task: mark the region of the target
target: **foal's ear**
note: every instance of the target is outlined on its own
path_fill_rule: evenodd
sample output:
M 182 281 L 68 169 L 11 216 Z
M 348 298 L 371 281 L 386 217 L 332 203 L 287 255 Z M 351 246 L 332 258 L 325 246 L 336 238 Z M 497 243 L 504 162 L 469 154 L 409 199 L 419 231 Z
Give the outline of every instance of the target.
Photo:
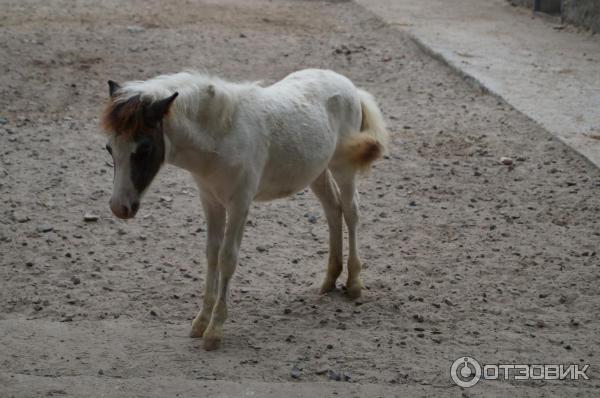
M 116 93 L 121 87 L 119 84 L 111 80 L 108 81 L 109 89 L 109 94 L 113 99 Z
M 166 115 L 167 115 L 172 104 L 179 94 L 176 92 L 168 97 L 158 101 L 152 103 L 145 109 L 144 116 L 147 122 L 151 125 L 158 123 Z

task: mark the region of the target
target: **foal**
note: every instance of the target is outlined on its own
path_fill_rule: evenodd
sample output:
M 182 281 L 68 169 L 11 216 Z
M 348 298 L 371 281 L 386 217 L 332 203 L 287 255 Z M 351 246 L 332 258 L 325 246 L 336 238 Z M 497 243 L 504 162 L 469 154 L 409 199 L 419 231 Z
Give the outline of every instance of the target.
M 385 152 L 389 137 L 379 108 L 371 95 L 355 87 L 350 80 L 332 71 L 311 69 L 299 71 L 266 88 L 254 83 L 231 83 L 193 71 L 161 76 L 145 81 L 135 81 L 120 85 L 109 80 L 110 101 L 102 117 L 102 123 L 110 138 L 106 147 L 114 159 L 114 184 L 110 207 L 115 216 L 125 219 L 134 217 L 139 208 L 141 197 L 165 161 L 189 171 L 197 183 L 207 223 L 207 263 L 206 286 L 202 309 L 192 323 L 191 337 L 204 337 L 204 349 L 211 350 L 219 347 L 227 314 L 227 300 L 229 284 L 238 262 L 238 255 L 249 207 L 253 200 L 265 201 L 288 196 L 310 186 L 322 205 L 328 223 L 330 239 L 327 273 L 321 288 L 322 293 L 333 289 L 342 270 L 343 252 L 342 217 L 347 225 L 349 240 L 348 275 L 346 290 L 350 298 L 360 297 L 362 285 L 359 276 L 361 265 L 357 249 L 358 195 L 355 184 L 357 171 L 365 169 Z

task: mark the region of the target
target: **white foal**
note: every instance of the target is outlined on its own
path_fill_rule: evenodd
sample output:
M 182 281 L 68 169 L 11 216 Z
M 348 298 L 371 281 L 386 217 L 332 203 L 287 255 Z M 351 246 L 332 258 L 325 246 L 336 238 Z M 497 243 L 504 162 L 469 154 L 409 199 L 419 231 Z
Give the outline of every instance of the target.
M 302 70 L 266 88 L 253 83 L 238 84 L 191 72 L 160 76 L 147 81 L 135 81 L 122 85 L 109 81 L 111 100 L 101 120 L 110 137 L 107 148 L 114 158 L 114 186 L 110 206 L 116 217 L 133 218 L 139 207 L 141 197 L 164 162 L 186 169 L 192 174 L 198 186 L 207 224 L 207 273 L 203 308 L 193 322 L 191 336 L 204 338 L 204 349 L 217 349 L 223 334 L 222 328 L 227 316 L 227 300 L 229 284 L 235 270 L 249 207 L 253 200 L 270 200 L 290 195 L 310 186 L 322 204 L 329 227 L 330 241 L 328 266 L 321 293 L 333 289 L 342 270 L 342 216 L 348 228 L 349 244 L 347 295 L 353 299 L 361 295 L 361 263 L 357 248 L 358 196 L 355 184 L 357 171 L 365 169 L 385 152 L 389 137 L 379 108 L 371 95 L 357 88 L 347 78 L 328 70 Z

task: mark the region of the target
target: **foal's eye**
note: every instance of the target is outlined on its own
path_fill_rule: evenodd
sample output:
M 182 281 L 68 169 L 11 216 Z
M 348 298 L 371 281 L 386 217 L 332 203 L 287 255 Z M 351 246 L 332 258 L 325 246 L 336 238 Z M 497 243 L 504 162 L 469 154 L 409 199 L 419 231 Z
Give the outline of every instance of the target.
M 108 153 L 112 155 L 112 149 L 107 143 L 106 147 L 105 147 L 108 152 Z
M 139 155 L 144 155 L 148 154 L 151 150 L 152 148 L 151 144 L 147 143 L 143 143 L 139 145 L 136 150 L 135 153 Z

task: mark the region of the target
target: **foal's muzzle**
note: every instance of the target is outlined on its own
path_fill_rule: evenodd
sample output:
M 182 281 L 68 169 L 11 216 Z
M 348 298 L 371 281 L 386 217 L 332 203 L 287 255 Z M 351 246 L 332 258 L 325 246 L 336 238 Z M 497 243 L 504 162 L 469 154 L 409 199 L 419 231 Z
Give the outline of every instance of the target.
M 131 203 L 120 203 L 119 201 L 111 199 L 109 203 L 110 203 L 110 207 L 112 211 L 115 216 L 121 219 L 126 219 L 133 218 L 136 214 L 140 207 L 140 203 L 136 201 Z

